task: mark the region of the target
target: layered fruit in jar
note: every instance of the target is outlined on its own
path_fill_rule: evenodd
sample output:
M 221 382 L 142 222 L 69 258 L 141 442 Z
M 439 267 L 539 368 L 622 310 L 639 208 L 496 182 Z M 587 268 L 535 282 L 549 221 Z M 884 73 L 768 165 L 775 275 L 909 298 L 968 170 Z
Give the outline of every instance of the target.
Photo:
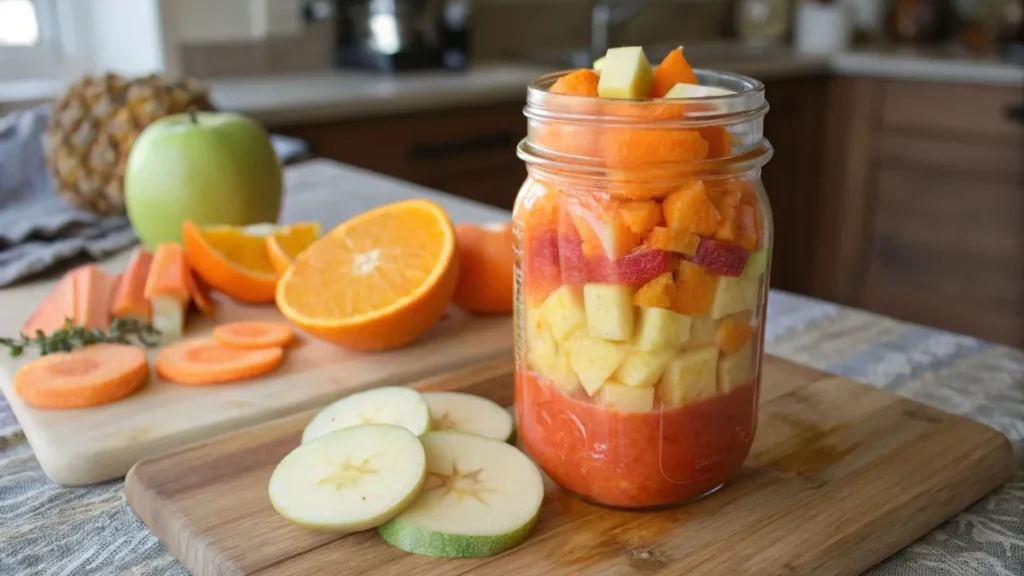
M 587 158 L 603 163 L 600 177 L 573 177 L 533 167 L 518 197 L 514 216 L 517 240 L 517 355 L 516 402 L 519 436 L 529 454 L 556 483 L 588 500 L 607 505 L 632 508 L 655 507 L 684 502 L 714 490 L 741 467 L 754 437 L 770 239 L 770 214 L 759 181 L 748 173 L 686 177 L 688 164 L 730 155 L 730 149 L 708 141 L 729 136 L 710 131 L 645 128 L 601 127 L 599 117 L 567 134 L 563 126 L 531 126 L 531 138 L 562 138 L 556 147 L 590 146 Z M 639 158 L 631 165 L 632 149 L 665 153 L 672 143 L 686 159 L 653 170 Z

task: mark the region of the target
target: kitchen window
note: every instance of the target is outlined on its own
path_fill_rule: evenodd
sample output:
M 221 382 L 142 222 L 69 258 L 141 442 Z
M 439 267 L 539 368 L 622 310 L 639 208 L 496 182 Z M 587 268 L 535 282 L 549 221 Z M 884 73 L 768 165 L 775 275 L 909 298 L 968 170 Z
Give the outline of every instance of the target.
M 47 75 L 63 66 L 68 47 L 62 41 L 63 30 L 59 29 L 57 12 L 62 9 L 68 0 L 0 0 L 0 78 L 14 78 Z

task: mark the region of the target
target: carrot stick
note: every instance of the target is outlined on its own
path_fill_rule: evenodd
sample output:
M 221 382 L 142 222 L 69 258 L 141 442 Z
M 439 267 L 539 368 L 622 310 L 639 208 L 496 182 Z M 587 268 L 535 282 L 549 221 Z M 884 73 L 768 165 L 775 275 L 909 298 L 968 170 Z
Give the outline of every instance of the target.
M 74 320 L 75 280 L 75 275 L 72 271 L 64 275 L 42 302 L 24 322 L 21 329 L 21 333 L 30 336 L 35 336 L 38 329 L 47 334 L 63 327 L 67 319 Z
M 157 372 L 163 379 L 185 385 L 206 385 L 222 383 L 257 377 L 275 370 L 280 364 L 283 358 L 283 350 L 279 347 L 252 349 L 229 348 L 221 345 L 211 338 L 199 338 L 180 341 L 165 348 L 158 354 L 155 364 Z
M 215 328 L 212 335 L 215 341 L 224 346 L 234 348 L 253 348 L 284 347 L 291 343 L 294 337 L 294 333 L 289 325 L 283 322 L 240 321 L 220 325 Z
M 187 307 L 191 297 L 188 284 L 190 272 L 181 245 L 174 243 L 164 243 L 157 246 L 144 289 L 144 295 L 150 302 L 152 310 L 152 325 L 167 337 L 175 338 L 180 337 L 183 331 Z
M 39 408 L 79 408 L 110 403 L 128 396 L 145 384 L 149 375 L 149 368 L 145 352 L 137 346 L 122 344 L 95 344 L 66 352 L 53 353 L 31 361 L 20 368 L 14 377 L 15 390 L 29 405 Z
M 107 329 L 110 325 L 110 309 L 111 293 L 114 283 L 114 278 L 94 265 L 89 264 L 81 267 L 72 272 L 75 276 L 75 291 L 74 324 L 88 328 Z
M 117 283 L 111 305 L 111 315 L 116 318 L 134 319 L 147 323 L 151 322 L 151 306 L 149 300 L 145 296 L 145 287 L 153 258 L 151 252 L 140 248 L 133 255 L 131 260 Z

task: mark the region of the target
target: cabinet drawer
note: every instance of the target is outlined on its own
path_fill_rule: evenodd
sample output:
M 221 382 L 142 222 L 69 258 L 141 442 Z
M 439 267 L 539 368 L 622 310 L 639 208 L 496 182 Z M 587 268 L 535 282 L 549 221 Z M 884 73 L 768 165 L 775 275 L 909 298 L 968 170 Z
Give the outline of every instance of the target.
M 984 140 L 966 141 L 952 137 L 928 137 L 900 134 L 884 134 L 879 138 L 878 159 L 882 164 L 926 170 L 930 169 L 945 172 L 951 171 L 960 172 L 966 177 L 1006 180 L 1024 186 L 1024 163 L 1020 162 L 1024 155 L 1024 137 L 1018 146 L 1012 143 Z
M 882 115 L 883 129 L 912 129 L 930 133 L 943 132 L 953 132 L 963 136 L 994 136 L 1015 139 L 1024 138 L 1024 124 L 1010 118 L 1011 107 L 1024 105 L 1024 91 L 1020 88 L 1009 88 L 913 82 L 886 82 L 883 90 Z

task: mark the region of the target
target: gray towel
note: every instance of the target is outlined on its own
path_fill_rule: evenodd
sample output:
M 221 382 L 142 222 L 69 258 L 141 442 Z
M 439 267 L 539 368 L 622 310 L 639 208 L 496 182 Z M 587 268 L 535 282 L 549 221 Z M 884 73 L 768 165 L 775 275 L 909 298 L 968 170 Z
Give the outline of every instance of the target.
M 133 245 L 137 239 L 126 218 L 99 216 L 73 207 L 57 194 L 45 163 L 41 139 L 50 115 L 50 105 L 42 105 L 0 117 L 0 287 L 45 270 L 63 261 L 81 256 L 99 259 Z M 302 140 L 274 135 L 270 138 L 278 155 L 285 163 L 306 157 L 309 149 Z

